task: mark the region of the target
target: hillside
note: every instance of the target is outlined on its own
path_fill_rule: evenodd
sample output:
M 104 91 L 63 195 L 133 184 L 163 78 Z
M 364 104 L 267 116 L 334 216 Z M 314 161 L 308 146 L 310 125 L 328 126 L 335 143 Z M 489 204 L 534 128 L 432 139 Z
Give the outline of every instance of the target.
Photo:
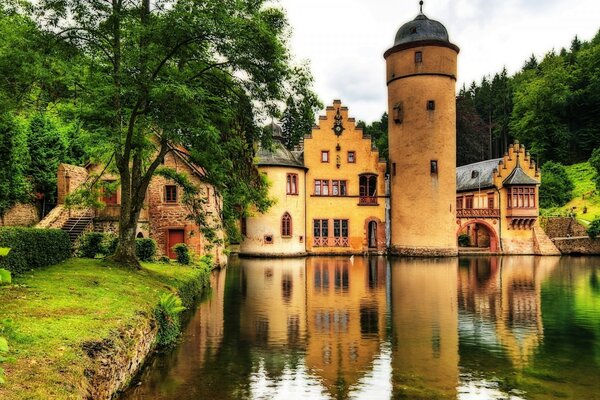
M 595 185 L 592 179 L 596 174 L 588 162 L 574 164 L 566 167 L 568 176 L 574 182 L 573 199 L 559 210 L 566 212 L 570 210 L 574 210 L 579 221 L 587 225 L 593 220 L 600 217 L 600 195 L 595 189 Z

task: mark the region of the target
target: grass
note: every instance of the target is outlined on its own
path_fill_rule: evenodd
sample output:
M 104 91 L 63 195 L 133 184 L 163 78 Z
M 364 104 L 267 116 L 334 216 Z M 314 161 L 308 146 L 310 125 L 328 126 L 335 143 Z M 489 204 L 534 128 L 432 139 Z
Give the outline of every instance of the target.
M 155 263 L 144 263 L 142 271 L 132 271 L 101 260 L 85 259 L 72 259 L 60 264 L 31 272 L 12 280 L 14 285 L 0 288 L 0 335 L 8 338 L 11 360 L 3 365 L 8 383 L 0 387 L 0 398 L 4 400 L 23 399 L 72 399 L 81 398 L 80 394 L 84 377 L 83 373 L 88 361 L 81 348 L 83 342 L 106 338 L 118 330 L 142 322 L 154 309 L 162 293 L 177 290 L 207 274 L 207 269 L 201 269 Z
M 566 205 L 556 210 L 561 214 L 574 209 L 577 220 L 587 227 L 595 218 L 600 218 L 600 194 L 596 189 L 593 179 L 596 173 L 588 162 L 566 166 L 567 174 L 574 184 L 574 188 L 572 198 Z

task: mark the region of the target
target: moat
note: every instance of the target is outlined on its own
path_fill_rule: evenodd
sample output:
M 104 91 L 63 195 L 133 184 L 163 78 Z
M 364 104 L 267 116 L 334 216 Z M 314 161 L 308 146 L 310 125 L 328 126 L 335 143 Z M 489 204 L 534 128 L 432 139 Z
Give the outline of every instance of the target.
M 351 257 L 314 257 L 302 259 L 234 259 L 228 268 L 213 273 L 211 294 L 193 311 L 179 346 L 171 351 L 156 357 L 122 399 L 385 399 L 389 398 L 532 399 L 600 399 L 600 258 L 540 257 L 480 257 L 452 259 L 410 259 Z

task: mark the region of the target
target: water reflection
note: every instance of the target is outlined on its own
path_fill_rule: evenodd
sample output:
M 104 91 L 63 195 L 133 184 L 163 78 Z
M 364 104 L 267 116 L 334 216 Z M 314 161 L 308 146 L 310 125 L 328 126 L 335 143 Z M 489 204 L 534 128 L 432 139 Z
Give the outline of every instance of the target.
M 195 312 L 178 349 L 153 360 L 154 364 L 142 376 L 143 384 L 125 394 L 126 399 L 288 399 L 483 398 L 598 398 L 600 365 L 600 259 L 583 259 L 526 257 L 439 259 L 387 259 L 383 257 L 314 257 L 305 259 L 265 260 L 240 260 L 213 276 L 213 293 Z

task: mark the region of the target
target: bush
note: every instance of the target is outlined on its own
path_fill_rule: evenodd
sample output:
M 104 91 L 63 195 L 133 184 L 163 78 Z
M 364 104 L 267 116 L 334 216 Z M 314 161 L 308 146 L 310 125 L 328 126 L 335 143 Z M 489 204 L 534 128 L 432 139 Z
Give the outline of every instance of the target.
M 595 177 L 593 178 L 596 186 L 596 190 L 600 191 L 600 147 L 598 148 L 597 148 L 593 151 L 589 160 L 590 165 L 592 166 L 596 173 Z
M 104 235 L 104 239 L 102 247 L 103 249 L 103 254 L 108 256 L 114 254 L 116 250 L 118 243 L 118 236 L 114 234 L 105 233 Z
M 187 245 L 183 243 L 180 243 L 173 246 L 173 249 L 176 254 L 176 259 L 178 263 L 185 265 L 189 265 L 191 261 L 191 255 L 189 249 Z
M 594 239 L 599 236 L 600 236 L 600 218 L 596 218 L 590 225 L 587 230 L 587 232 L 590 238 Z
M 561 207 L 572 199 L 572 192 L 575 186 L 568 176 L 565 168 L 562 164 L 549 161 L 542 166 L 542 171 L 540 191 L 539 195 L 540 207 L 542 208 Z
M 180 333 L 180 322 L 179 315 L 185 308 L 180 297 L 172 293 L 166 293 L 161 296 L 158 305 L 154 313 L 159 327 L 158 331 L 157 340 L 158 345 L 162 347 L 169 347 L 174 345 Z
M 458 243 L 460 247 L 466 247 L 470 245 L 470 236 L 466 234 L 460 234 L 458 237 Z
M 148 238 L 140 238 L 136 240 L 136 254 L 138 258 L 142 261 L 152 261 L 156 253 L 157 249 L 157 245 L 155 240 Z
M 88 232 L 79 237 L 76 246 L 76 254 L 80 257 L 90 258 L 94 258 L 98 254 L 103 254 L 103 244 L 105 237 L 104 233 L 92 232 Z
M 9 351 L 8 343 L 6 339 L 2 337 L 0 337 L 0 363 L 1 363 L 7 360 L 6 359 L 3 355 Z M 4 371 L 0 366 L 0 384 L 4 384 L 5 382 Z
M 5 269 L 0 269 L 0 286 L 5 285 L 11 284 L 12 281 L 11 272 Z
M 11 248 L 10 253 L 5 257 L 0 258 L 0 267 L 12 272 L 14 275 L 22 273 L 26 271 L 56 264 L 71 257 L 71 244 L 67 232 L 59 229 L 49 229 L 21 228 L 11 227 L 9 228 L 0 228 L 0 247 L 7 247 Z

